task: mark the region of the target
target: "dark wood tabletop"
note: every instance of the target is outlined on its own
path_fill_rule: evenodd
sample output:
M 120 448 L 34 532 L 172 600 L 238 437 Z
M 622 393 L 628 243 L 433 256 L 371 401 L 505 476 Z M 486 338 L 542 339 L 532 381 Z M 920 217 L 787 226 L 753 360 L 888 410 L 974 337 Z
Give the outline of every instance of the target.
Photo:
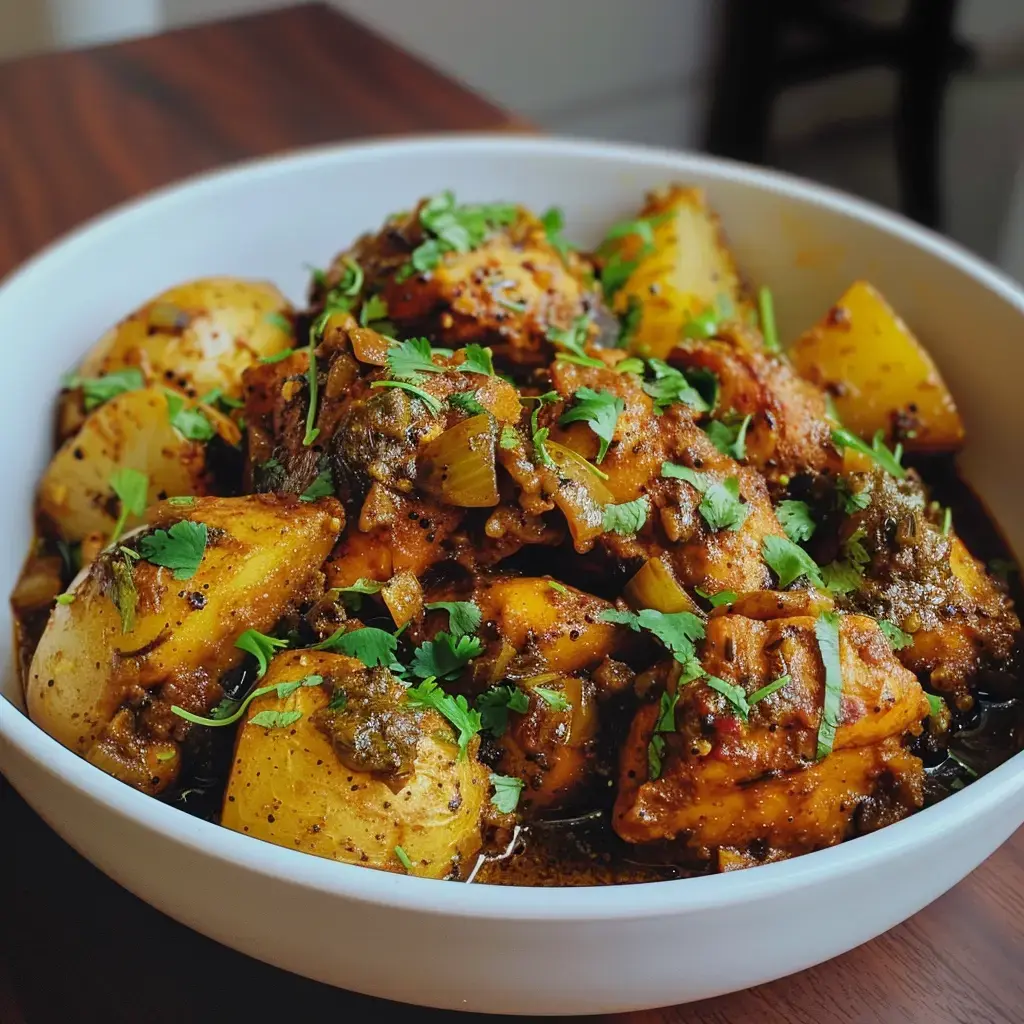
M 0 67 L 0 275 L 85 218 L 153 187 L 227 162 L 316 143 L 390 133 L 441 130 L 523 128 L 524 124 L 385 41 L 319 4 L 90 50 L 24 59 Z M 117 886 L 66 846 L 0 778 L 0 1024 L 214 1024 L 300 1019 L 358 1021 L 388 1013 L 392 1005 L 322 986 L 252 960 L 178 925 Z M 973 875 L 916 917 L 863 947 L 820 967 L 757 989 L 692 1005 L 613 1018 L 617 1023 L 794 1024 L 893 1022 L 987 1024 L 1024 1022 L 1024 834 L 1022 830 Z M 455 1015 L 401 1007 L 405 1021 L 434 1021 Z

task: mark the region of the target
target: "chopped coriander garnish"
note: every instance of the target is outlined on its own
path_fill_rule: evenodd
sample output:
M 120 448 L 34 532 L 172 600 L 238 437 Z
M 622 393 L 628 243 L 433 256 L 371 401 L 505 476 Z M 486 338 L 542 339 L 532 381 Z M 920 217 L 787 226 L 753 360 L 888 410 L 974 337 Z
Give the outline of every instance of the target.
M 158 529 L 142 537 L 138 545 L 142 558 L 153 564 L 173 569 L 173 579 L 184 580 L 192 578 L 198 569 L 206 549 L 208 538 L 208 529 L 205 523 L 198 523 L 188 520 L 181 520 L 171 526 L 168 530 Z
M 253 655 L 258 662 L 257 678 L 263 678 L 269 666 L 269 662 L 277 650 L 288 646 L 288 641 L 266 635 L 254 629 L 247 629 L 238 638 L 235 643 L 235 647 Z
M 413 869 L 413 863 L 406 852 L 401 845 L 396 845 L 394 848 L 394 852 L 396 857 L 408 873 Z
M 870 556 L 863 543 L 866 532 L 863 527 L 858 527 L 844 542 L 842 547 L 844 559 L 823 567 L 822 573 L 826 588 L 836 595 L 850 593 L 858 589 L 862 581 L 864 570 L 871 560 Z
M 811 582 L 820 587 L 824 585 L 819 567 L 807 552 L 787 538 L 774 535 L 769 535 L 764 538 L 762 545 L 762 558 L 777 577 L 779 587 L 784 589 L 801 576 L 806 576 Z
M 557 690 L 541 686 L 533 686 L 530 692 L 537 695 L 549 706 L 554 710 L 559 712 L 568 710 L 571 705 L 563 693 Z
M 694 642 L 704 637 L 704 628 L 699 616 L 689 612 L 664 613 L 651 609 L 643 609 L 637 612 L 612 608 L 603 610 L 598 616 L 598 620 L 627 626 L 634 631 L 648 630 L 672 653 L 676 660 L 690 668 L 695 658 Z
M 407 391 L 422 400 L 431 414 L 436 415 L 441 412 L 441 402 L 436 398 L 421 388 L 405 381 L 386 381 L 378 380 L 371 384 L 371 388 L 397 388 Z
M 332 474 L 329 466 L 325 465 L 314 480 L 299 497 L 302 502 L 311 502 L 323 497 L 333 496 L 335 492 Z
M 564 226 L 564 213 L 559 207 L 551 207 L 541 215 L 540 220 L 543 226 L 549 243 L 559 255 L 563 262 L 567 261 L 569 252 L 571 247 L 562 233 Z
M 516 809 L 524 783 L 523 779 L 490 773 L 490 782 L 494 788 L 494 792 L 491 798 L 491 802 L 501 813 L 512 813 Z
M 640 248 L 635 258 L 626 260 L 619 251 L 615 251 L 605 260 L 601 275 L 601 281 L 605 297 L 609 299 L 623 286 L 642 260 L 654 251 L 654 227 L 672 215 L 664 214 L 648 218 L 639 218 L 618 223 L 610 229 L 598 250 L 599 254 L 607 250 L 609 243 L 619 238 L 634 235 L 640 239 Z
M 664 461 L 661 468 L 661 476 L 666 479 L 680 479 L 690 484 L 702 493 L 707 487 L 707 474 L 692 469 L 672 462 Z
M 161 751 L 156 754 L 156 758 L 158 762 L 166 762 L 172 760 L 176 757 L 176 753 L 173 751 Z
M 275 364 L 282 361 L 295 353 L 296 349 L 284 349 L 270 355 L 260 357 L 259 362 L 263 364 Z
M 573 395 L 574 405 L 559 418 L 559 424 L 564 425 L 575 422 L 586 422 L 599 440 L 599 447 L 596 462 L 602 462 L 613 439 L 618 419 L 625 409 L 625 401 L 608 391 L 595 391 L 588 387 L 581 387 Z
M 855 492 L 851 491 L 849 481 L 843 477 L 839 477 L 836 481 L 836 496 L 837 502 L 842 511 L 849 515 L 867 508 L 870 504 L 870 493 L 866 490 Z
M 300 688 L 316 686 L 323 684 L 323 678 L 319 675 L 310 675 L 298 680 L 279 683 L 256 688 L 240 701 L 227 698 L 213 710 L 209 718 L 196 715 L 177 706 L 172 706 L 171 710 L 174 714 L 195 724 L 212 727 L 230 726 L 239 720 L 253 701 L 260 697 L 274 692 L 279 699 L 283 699 Z M 248 721 L 260 725 L 265 722 L 255 722 L 255 718 Z M 263 635 L 251 630 L 246 633 L 255 633 L 258 637 Z M 247 635 L 243 634 L 239 641 Z
M 325 650 L 340 653 L 357 659 L 368 667 L 382 666 L 389 667 L 395 663 L 395 653 L 397 646 L 397 638 L 391 633 L 375 627 L 362 627 L 348 631 L 342 626 L 327 638 L 312 646 L 312 650 Z
M 664 738 L 661 734 L 676 731 L 675 712 L 679 697 L 678 689 L 674 695 L 670 695 L 667 691 L 663 691 L 660 698 L 658 718 L 655 723 L 653 734 L 648 746 L 648 778 L 653 781 L 660 777 L 666 744 Z
M 704 397 L 691 383 L 683 372 L 659 359 L 651 358 L 646 361 L 654 376 L 654 381 L 647 381 L 642 385 L 643 389 L 654 401 L 654 413 L 661 416 L 670 405 L 677 403 L 685 404 L 697 412 L 706 412 L 711 409 Z
M 750 707 L 762 700 L 791 682 L 791 677 L 788 673 L 757 689 L 746 697 L 747 703 Z
M 884 433 L 880 430 L 876 431 L 870 446 L 859 437 L 843 427 L 834 427 L 831 431 L 831 438 L 834 445 L 839 449 L 850 448 L 873 459 L 878 465 L 891 475 L 899 479 L 906 478 L 906 471 L 900 464 L 894 453 L 887 448 L 883 441 Z
M 748 721 L 750 707 L 747 700 L 745 691 L 742 687 L 715 676 L 709 674 L 705 680 L 708 686 L 726 698 L 737 714 L 744 721 Z
M 661 775 L 666 744 L 664 736 L 654 732 L 648 745 L 647 755 L 648 759 L 648 779 L 655 782 Z
M 357 611 L 361 606 L 363 595 L 374 595 L 380 592 L 384 587 L 383 583 L 360 577 L 350 586 L 332 588 L 328 593 L 336 597 L 341 597 L 347 606 Z
M 738 599 L 738 595 L 735 591 L 729 590 L 723 590 L 713 594 L 705 591 L 699 588 L 695 588 L 695 592 L 701 597 L 708 601 L 713 608 L 734 603 Z
M 394 343 L 389 346 L 386 357 L 389 374 L 395 379 L 414 384 L 421 384 L 426 373 L 441 374 L 445 369 L 435 364 L 432 358 L 433 351 L 428 340 L 422 337 Z
M 637 296 L 632 295 L 628 297 L 626 310 L 620 317 L 620 330 L 616 342 L 616 348 L 627 348 L 632 340 L 639 331 L 643 313 L 643 304 Z
M 715 337 L 719 328 L 717 311 L 713 308 L 708 308 L 701 313 L 693 316 L 682 326 L 682 334 L 684 338 L 693 339 L 710 339 Z
M 546 443 L 550 432 L 548 428 L 540 428 L 535 430 L 532 436 L 533 445 L 537 463 L 540 465 L 550 469 L 558 469 L 557 465 L 551 457 L 546 447 Z
M 127 549 L 121 548 L 110 564 L 113 579 L 110 596 L 120 616 L 122 634 L 131 632 L 134 626 L 139 597 L 134 581 L 132 557 L 126 553 Z
M 470 415 L 475 415 L 486 414 L 488 411 L 474 396 L 472 392 L 456 392 L 449 396 L 448 400 L 450 405 L 455 408 Z
M 646 523 L 649 510 L 647 499 L 642 496 L 632 501 L 619 504 L 609 504 L 604 506 L 602 526 L 605 531 L 612 532 L 625 536 L 636 534 Z
M 284 333 L 292 335 L 292 322 L 279 311 L 273 311 L 266 314 L 264 318 L 266 322 L 270 323 Z
M 303 717 L 303 713 L 298 710 L 281 711 L 268 709 L 258 713 L 248 720 L 246 724 L 263 727 L 267 729 L 285 728 L 295 723 Z
M 614 364 L 612 368 L 619 373 L 632 373 L 642 377 L 645 371 L 645 364 L 643 360 L 637 357 L 627 357 Z
M 389 312 L 386 300 L 378 293 L 367 297 L 360 310 L 359 319 L 360 325 L 364 327 L 372 327 L 373 324 L 378 323 L 386 318 Z
M 475 702 L 475 708 L 481 714 L 482 728 L 497 737 L 501 737 L 507 729 L 509 710 L 522 714 L 529 710 L 529 700 L 527 694 L 517 687 L 509 684 L 505 684 L 493 688 L 479 695 Z
M 184 399 L 178 393 L 165 388 L 165 395 L 167 404 L 168 416 L 171 426 L 187 440 L 201 442 L 210 440 L 215 434 L 215 429 L 200 409 L 192 408 L 186 408 Z
M 885 636 L 891 647 L 894 651 L 902 650 L 908 647 L 913 643 L 913 639 L 912 635 L 905 632 L 893 622 L 884 619 L 878 621 L 879 628 Z
M 765 350 L 772 354 L 777 353 L 781 350 L 776 325 L 772 292 L 768 287 L 762 286 L 758 293 L 758 310 L 761 329 Z
M 518 433 L 512 426 L 504 425 L 502 428 L 499 439 L 499 444 L 502 449 L 507 450 L 517 447 L 520 443 L 520 437 Z
M 812 537 L 816 529 L 816 524 L 811 514 L 809 505 L 805 501 L 795 500 L 784 500 L 775 508 L 780 523 L 788 538 L 795 543 L 806 541 Z
M 75 593 L 61 593 L 55 599 L 57 604 L 62 605 L 69 605 L 75 601 Z
M 147 475 L 129 467 L 124 467 L 117 470 L 110 478 L 110 485 L 120 502 L 120 511 L 108 544 L 113 546 L 121 535 L 130 515 L 140 516 L 145 512 L 149 483 L 149 479 Z
M 313 444 L 320 432 L 315 425 L 317 412 L 318 396 L 318 373 L 316 357 L 316 348 L 323 329 L 323 316 L 310 328 L 308 348 L 308 404 L 303 445 L 307 447 Z
M 72 374 L 65 377 L 61 384 L 67 389 L 82 388 L 84 408 L 88 412 L 109 400 L 125 392 L 142 389 L 145 385 L 145 379 L 140 369 L 133 367 L 129 367 L 94 378 L 82 378 Z
M 457 369 L 461 372 L 470 372 L 493 377 L 495 374 L 491 349 L 477 344 L 469 344 L 463 350 L 465 358 L 463 363 Z
M 815 633 L 825 671 L 824 698 L 817 740 L 816 759 L 821 760 L 832 751 L 839 720 L 843 683 L 840 650 L 840 616 L 836 613 L 823 612 L 819 615 L 815 623 Z
M 458 759 L 466 758 L 469 742 L 482 728 L 480 713 L 470 708 L 464 695 L 452 696 L 443 691 L 434 677 L 428 677 L 422 682 L 406 689 L 406 701 L 414 708 L 430 708 L 440 713 L 454 726 L 458 733 Z
M 938 717 L 945 711 L 946 707 L 944 700 L 940 697 L 931 693 L 925 692 L 925 696 L 929 705 L 929 717 Z
M 178 507 L 186 507 L 194 505 L 196 500 L 194 496 L 172 496 L 167 499 L 170 505 Z
M 440 602 L 428 603 L 423 606 L 428 610 L 442 609 L 449 613 L 449 627 L 452 637 L 457 640 L 462 637 L 474 634 L 480 626 L 482 619 L 482 613 L 479 607 L 474 601 Z
M 449 632 L 438 632 L 432 641 L 426 641 L 415 649 L 409 670 L 420 679 L 433 678 L 448 680 L 456 678 L 473 658 L 477 657 L 484 649 L 483 642 L 475 637 L 465 635 L 455 639 Z
M 588 355 L 584 347 L 589 337 L 590 319 L 584 315 L 575 319 L 571 328 L 563 329 L 556 326 L 549 327 L 546 335 L 549 341 L 565 352 L 559 352 L 556 358 L 586 366 L 605 368 L 604 362 Z
M 720 452 L 739 461 L 746 460 L 746 434 L 753 417 L 749 414 L 737 422 L 727 422 L 719 420 L 710 420 L 705 428 L 708 437 Z
M 941 531 L 943 536 L 947 536 L 950 534 L 952 527 L 952 510 L 949 506 L 944 509 L 942 526 Z
M 699 508 L 700 513 L 712 530 L 726 529 L 736 531 L 740 529 L 746 520 L 749 509 L 747 505 L 740 500 L 738 479 L 734 475 L 721 482 L 712 482 L 704 492 Z
M 548 586 L 557 593 L 564 595 L 568 593 L 567 588 L 559 582 L 552 580 L 548 580 Z

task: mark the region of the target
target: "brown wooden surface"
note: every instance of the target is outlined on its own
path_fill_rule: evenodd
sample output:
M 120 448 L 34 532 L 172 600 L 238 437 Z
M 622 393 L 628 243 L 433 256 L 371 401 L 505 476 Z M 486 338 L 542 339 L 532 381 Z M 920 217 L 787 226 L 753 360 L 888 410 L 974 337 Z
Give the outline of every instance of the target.
M 84 52 L 31 58 L 0 67 L 0 275 L 84 218 L 151 187 L 227 162 L 302 145 L 383 133 L 521 126 L 515 120 L 385 42 L 321 7 L 312 6 Z M 108 880 L 60 841 L 0 778 L 0 1024 L 192 1024 L 305 1020 L 360 1021 L 398 1013 L 407 1021 L 435 1021 L 454 1015 L 392 1006 L 318 985 L 243 957 L 169 920 Z M 955 890 L 888 935 L 828 964 L 761 988 L 695 1005 L 614 1018 L 621 1023 L 790 1024 L 897 1022 L 985 1024 L 1024 1021 L 1024 831 Z

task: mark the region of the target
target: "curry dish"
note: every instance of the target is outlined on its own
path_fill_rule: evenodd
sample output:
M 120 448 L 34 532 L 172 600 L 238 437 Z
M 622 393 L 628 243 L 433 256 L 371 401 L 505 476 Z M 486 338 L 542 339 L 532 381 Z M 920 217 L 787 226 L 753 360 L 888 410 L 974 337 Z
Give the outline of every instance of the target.
M 970 782 L 1023 748 L 1013 567 L 993 525 L 951 468 L 965 433 L 953 397 L 921 343 L 869 282 L 857 281 L 799 338 L 780 344 L 770 291 L 745 281 L 701 192 L 677 185 L 654 192 L 634 219 L 615 224 L 593 253 L 571 246 L 556 208 L 540 216 L 513 204 L 462 204 L 449 192 L 426 198 L 313 273 L 306 309 L 294 310 L 273 285 L 222 277 L 185 282 L 148 301 L 100 339 L 59 394 L 56 452 L 37 489 L 37 540 L 12 598 L 29 715 L 57 741 L 129 786 L 255 838 L 338 861 L 427 877 L 512 884 L 603 884 L 740 869 L 828 847 L 893 823 Z

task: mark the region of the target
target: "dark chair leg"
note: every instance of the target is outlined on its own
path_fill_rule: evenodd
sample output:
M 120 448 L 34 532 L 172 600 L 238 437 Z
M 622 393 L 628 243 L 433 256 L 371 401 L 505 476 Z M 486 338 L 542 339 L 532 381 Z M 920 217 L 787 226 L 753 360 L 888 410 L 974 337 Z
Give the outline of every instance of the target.
M 902 209 L 907 216 L 929 227 L 940 229 L 943 215 L 941 193 L 942 165 L 941 142 L 945 95 L 949 77 L 957 0 L 911 0 L 905 20 L 905 37 L 913 41 L 904 54 L 900 76 L 899 96 L 895 121 L 895 147 Z
M 716 74 L 705 134 L 705 148 L 712 154 L 762 164 L 767 162 L 770 125 L 775 90 L 774 86 L 779 18 L 774 4 L 761 0 L 728 0 L 723 15 Z

